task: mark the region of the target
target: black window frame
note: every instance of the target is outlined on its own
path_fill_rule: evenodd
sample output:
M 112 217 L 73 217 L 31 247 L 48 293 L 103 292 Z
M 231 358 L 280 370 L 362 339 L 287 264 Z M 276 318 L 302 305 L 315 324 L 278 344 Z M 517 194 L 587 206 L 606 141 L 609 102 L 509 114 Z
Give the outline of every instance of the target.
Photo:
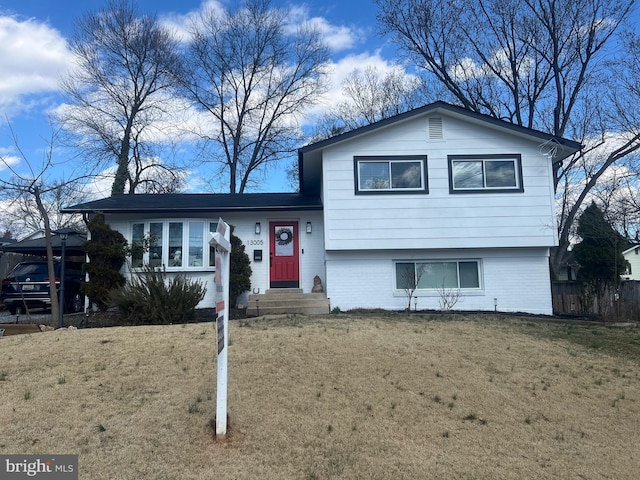
M 520 193 L 524 192 L 523 176 L 522 171 L 522 159 L 521 154 L 490 154 L 486 155 L 448 155 L 449 190 L 451 194 L 498 193 Z M 513 160 L 515 167 L 515 173 L 516 185 L 512 187 L 494 187 L 472 188 L 455 188 L 453 174 L 453 163 L 457 161 L 482 162 L 483 178 L 483 182 L 486 186 L 485 169 L 484 165 L 485 161 L 496 161 Z
M 427 155 L 386 155 L 384 156 L 354 156 L 354 186 L 356 195 L 388 195 L 417 194 L 428 194 L 428 169 Z M 361 189 L 360 185 L 359 164 L 365 162 L 374 163 L 396 163 L 418 162 L 421 164 L 422 186 L 418 188 L 393 188 L 393 186 L 383 189 Z

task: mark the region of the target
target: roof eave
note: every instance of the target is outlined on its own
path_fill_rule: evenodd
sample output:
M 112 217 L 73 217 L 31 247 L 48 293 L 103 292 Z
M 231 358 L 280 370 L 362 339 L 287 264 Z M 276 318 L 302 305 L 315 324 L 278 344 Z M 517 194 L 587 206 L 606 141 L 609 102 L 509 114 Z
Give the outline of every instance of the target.
M 470 118 L 502 128 L 524 136 L 532 137 L 547 141 L 555 141 L 562 146 L 567 155 L 554 157 L 561 160 L 582 149 L 583 145 L 575 141 L 564 138 L 557 138 L 550 134 L 515 124 L 493 117 L 444 102 L 440 101 L 388 118 L 379 121 L 303 147 L 298 150 L 299 156 L 334 145 L 369 132 L 408 120 L 414 117 L 440 111 L 444 111 L 454 115 Z
M 213 206 L 209 207 L 169 208 L 156 207 L 148 208 L 112 208 L 108 207 L 104 208 L 96 207 L 78 208 L 70 207 L 61 209 L 61 213 L 76 214 L 88 213 L 87 214 L 99 213 L 118 214 L 137 214 L 141 213 L 150 214 L 155 214 L 160 213 L 165 214 L 169 214 L 173 212 L 177 214 L 194 213 L 221 212 L 248 212 L 271 211 L 319 211 L 323 209 L 322 205 L 298 205 L 294 206 L 282 205 L 277 206 L 265 206 L 243 207 L 239 206 L 235 207 L 228 206 L 224 207 L 217 207 Z

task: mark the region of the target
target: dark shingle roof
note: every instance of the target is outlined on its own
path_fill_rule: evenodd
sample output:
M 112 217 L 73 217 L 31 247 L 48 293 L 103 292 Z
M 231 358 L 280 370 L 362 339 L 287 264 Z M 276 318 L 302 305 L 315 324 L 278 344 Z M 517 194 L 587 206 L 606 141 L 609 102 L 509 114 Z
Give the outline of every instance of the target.
M 30 239 L 1 246 L 0 250 L 6 252 L 46 256 L 46 240 L 43 236 L 42 238 Z M 86 241 L 86 235 L 71 229 L 63 229 L 68 235 L 65 245 L 67 255 L 84 255 L 83 245 Z M 60 235 L 53 235 L 51 238 L 51 243 L 54 255 L 61 255 L 61 246 L 62 244 Z
M 295 193 L 215 194 L 177 194 L 149 194 L 119 195 L 71 206 L 61 209 L 63 213 L 187 213 L 210 212 L 255 211 L 270 211 L 285 210 L 289 211 L 312 210 L 322 210 L 322 204 L 320 198 L 315 196 L 309 196 Z
M 334 144 L 390 125 L 439 110 L 443 110 L 455 115 L 478 121 L 524 135 L 537 138 L 543 141 L 553 141 L 567 148 L 560 154 L 563 158 L 581 149 L 583 145 L 572 140 L 561 137 L 555 137 L 550 134 L 515 124 L 487 115 L 441 101 L 436 102 L 387 118 L 324 140 L 301 147 L 298 151 L 301 156 L 308 152 L 324 148 Z

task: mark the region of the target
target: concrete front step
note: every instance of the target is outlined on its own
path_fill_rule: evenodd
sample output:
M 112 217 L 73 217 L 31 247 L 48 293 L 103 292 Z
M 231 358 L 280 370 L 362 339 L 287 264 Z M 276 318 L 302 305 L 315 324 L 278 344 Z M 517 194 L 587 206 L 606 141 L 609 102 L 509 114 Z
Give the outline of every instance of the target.
M 269 289 L 263 294 L 251 294 L 249 297 L 247 313 L 251 315 L 286 314 L 324 314 L 329 313 L 329 303 L 324 293 L 303 293 L 302 289 Z

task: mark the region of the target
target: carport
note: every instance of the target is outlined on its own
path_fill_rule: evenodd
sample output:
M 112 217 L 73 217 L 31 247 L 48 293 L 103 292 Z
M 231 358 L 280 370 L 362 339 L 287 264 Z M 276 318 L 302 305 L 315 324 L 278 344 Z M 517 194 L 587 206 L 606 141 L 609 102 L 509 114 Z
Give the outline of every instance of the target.
M 15 265 L 23 261 L 38 259 L 46 259 L 47 254 L 46 241 L 46 237 L 40 237 L 7 244 L 0 246 L 0 278 L 4 278 Z M 63 257 L 63 245 L 64 247 L 64 263 L 68 266 L 70 262 L 77 263 L 84 263 L 86 256 L 83 246 L 86 241 L 86 234 L 73 229 L 66 228 L 52 232 L 51 241 L 53 253 L 54 257 Z
M 46 240 L 44 236 L 39 238 L 31 239 L 10 243 L 0 246 L 0 279 L 4 278 L 11 269 L 18 263 L 32 257 L 36 257 L 46 259 Z M 83 249 L 83 245 L 86 241 L 86 234 L 73 229 L 66 228 L 54 232 L 51 239 L 53 252 L 54 256 L 60 257 L 62 253 L 62 241 L 60 234 L 67 234 L 65 246 L 65 255 L 66 261 L 85 262 L 85 253 Z
M 54 232 L 51 238 L 51 242 L 54 256 L 61 256 L 62 250 L 62 242 L 60 234 L 67 234 L 65 249 L 65 255 L 70 257 L 77 256 L 85 257 L 83 246 L 86 241 L 86 234 L 73 229 L 62 229 Z M 30 239 L 5 245 L 0 247 L 3 252 L 37 256 L 46 258 L 46 237 L 40 237 L 42 238 Z

